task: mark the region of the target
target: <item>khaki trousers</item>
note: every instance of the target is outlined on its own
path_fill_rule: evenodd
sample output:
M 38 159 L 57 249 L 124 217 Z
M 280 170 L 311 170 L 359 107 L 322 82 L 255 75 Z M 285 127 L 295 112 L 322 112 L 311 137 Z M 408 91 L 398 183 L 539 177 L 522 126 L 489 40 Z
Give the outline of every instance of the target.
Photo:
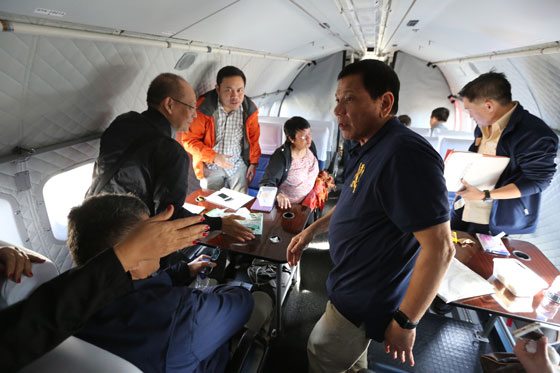
M 324 373 L 355 372 L 367 368 L 367 350 L 371 340 L 366 337 L 364 326 L 357 327 L 343 316 L 334 306 L 329 300 L 325 311 L 321 318 L 314 327 L 309 338 L 307 348 L 309 363 L 309 373 Z
M 206 168 L 204 170 L 205 177 L 200 180 L 200 187 L 206 189 L 219 190 L 224 187 L 243 193 L 247 193 L 248 186 L 246 177 L 247 167 L 242 161 L 235 173 L 230 176 L 227 175 L 224 169 L 220 168 L 214 170 L 210 170 Z

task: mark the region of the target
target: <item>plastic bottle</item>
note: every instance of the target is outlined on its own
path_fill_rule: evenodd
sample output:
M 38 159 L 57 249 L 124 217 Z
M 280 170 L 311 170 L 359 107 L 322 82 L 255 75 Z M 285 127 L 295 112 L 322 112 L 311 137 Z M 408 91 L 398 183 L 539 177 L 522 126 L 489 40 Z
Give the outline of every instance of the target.
M 542 300 L 536 310 L 539 319 L 550 319 L 554 317 L 560 307 L 560 276 L 557 276 L 551 285 L 546 292 Z
M 195 286 L 196 289 L 203 289 L 209 286 L 210 280 L 208 276 L 208 272 L 210 267 L 204 267 L 198 274 L 196 279 Z M 210 259 L 208 258 L 204 258 L 203 261 L 210 261 Z
M 203 289 L 209 286 L 209 277 L 202 271 L 200 272 L 199 272 L 196 279 L 195 288 L 198 289 Z

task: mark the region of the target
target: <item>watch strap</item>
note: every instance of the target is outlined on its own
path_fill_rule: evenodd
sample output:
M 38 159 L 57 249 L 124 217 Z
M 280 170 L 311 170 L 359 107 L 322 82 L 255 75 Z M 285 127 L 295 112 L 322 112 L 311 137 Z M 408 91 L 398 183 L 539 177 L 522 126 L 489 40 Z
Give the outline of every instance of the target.
M 415 329 L 418 324 L 418 322 L 413 322 L 409 319 L 407 315 L 399 309 L 398 309 L 394 312 L 393 317 L 393 319 L 398 323 L 401 328 L 406 329 Z

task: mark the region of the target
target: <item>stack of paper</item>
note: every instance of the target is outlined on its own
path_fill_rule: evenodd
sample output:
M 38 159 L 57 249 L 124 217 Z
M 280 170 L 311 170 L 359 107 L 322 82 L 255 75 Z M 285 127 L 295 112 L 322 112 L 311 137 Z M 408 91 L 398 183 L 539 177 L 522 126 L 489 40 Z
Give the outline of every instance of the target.
M 206 197 L 206 201 L 212 203 L 227 207 L 231 209 L 236 210 L 240 208 L 253 199 L 254 197 L 227 188 L 223 188 L 218 191 Z
M 438 292 L 438 296 L 447 303 L 462 299 L 495 293 L 494 286 L 455 258 L 454 258 L 446 275 L 440 285 Z
M 492 190 L 503 172 L 509 163 L 509 158 L 501 156 L 492 156 L 471 152 L 452 151 L 445 159 L 445 167 L 444 174 L 448 191 L 453 192 L 460 190 L 463 186 L 460 179 L 462 179 L 481 190 Z
M 511 258 L 493 258 L 493 274 L 513 295 L 523 297 L 531 297 L 548 286 L 547 282 L 518 260 Z

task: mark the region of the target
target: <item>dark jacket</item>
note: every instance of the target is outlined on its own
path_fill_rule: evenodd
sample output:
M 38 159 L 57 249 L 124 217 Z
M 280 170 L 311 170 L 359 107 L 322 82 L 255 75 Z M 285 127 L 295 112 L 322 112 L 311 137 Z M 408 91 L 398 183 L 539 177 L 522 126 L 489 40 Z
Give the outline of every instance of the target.
M 174 219 L 194 215 L 182 207 L 186 199 L 189 161 L 187 154 L 180 144 L 172 137 L 172 127 L 166 118 L 157 110 L 151 108 L 142 113 L 131 112 L 118 116 L 105 131 L 101 138 L 99 155 L 93 173 L 92 185 L 85 196 L 95 195 L 102 193 L 132 193 L 140 198 L 148 207 L 152 215 L 163 211 L 170 203 L 175 206 Z M 137 150 L 126 154 L 126 159 L 104 187 L 99 186 L 103 174 L 110 171 L 131 145 L 135 145 Z M 207 218 L 207 223 L 214 229 L 221 229 L 221 218 Z
M 283 183 L 287 177 L 292 162 L 291 147 L 290 143 L 286 143 L 277 148 L 270 158 L 269 162 L 265 170 L 263 177 L 258 186 L 270 186 L 277 187 Z M 310 148 L 310 149 L 313 154 L 317 159 L 317 151 L 314 142 L 312 142 Z
M 495 235 L 503 231 L 508 234 L 520 234 L 531 233 L 535 231 L 540 207 L 541 192 L 549 186 L 557 168 L 554 162 L 558 149 L 558 136 L 539 118 L 531 114 L 519 104 L 512 115 L 497 144 L 496 156 L 508 156 L 511 160 L 496 184 L 496 188 L 512 183 L 520 190 L 522 197 L 514 199 L 494 200 L 491 212 L 489 226 L 467 223 L 461 221 L 463 208 L 452 212 L 452 226 L 456 229 L 485 233 L 490 232 Z M 475 139 L 482 138 L 482 132 L 477 126 L 474 133 Z M 477 140 L 468 149 L 474 152 L 478 151 Z
M 84 265 L 70 270 L 41 285 L 26 299 L 0 311 L 0 372 L 15 372 L 52 349 L 77 332 L 91 316 L 114 300 L 132 290 L 132 280 L 122 267 L 113 250 L 109 249 L 94 257 Z

